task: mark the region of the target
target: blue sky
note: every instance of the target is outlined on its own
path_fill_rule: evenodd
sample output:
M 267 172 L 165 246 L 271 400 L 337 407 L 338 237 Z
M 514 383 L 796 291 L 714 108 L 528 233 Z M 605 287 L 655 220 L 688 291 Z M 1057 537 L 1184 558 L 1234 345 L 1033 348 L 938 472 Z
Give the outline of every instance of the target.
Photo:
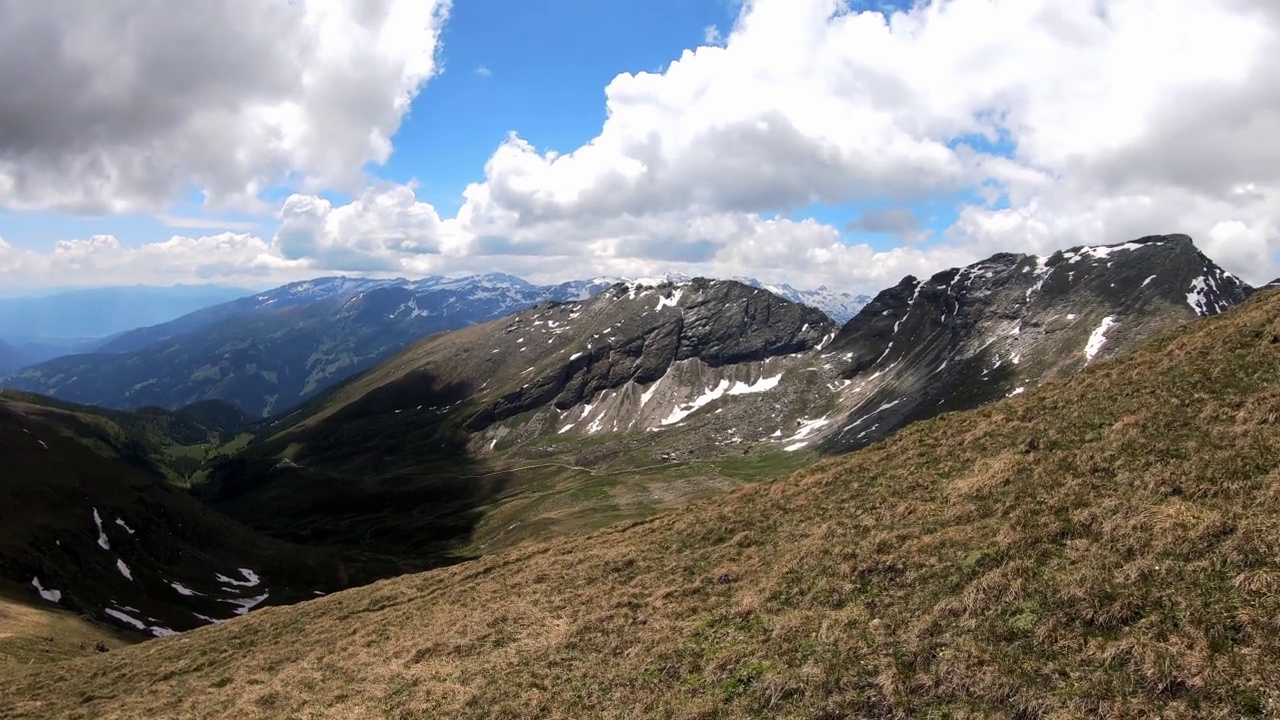
M 729 27 L 737 13 L 737 5 L 727 0 L 659 0 L 631 1 L 553 0 L 528 4 L 502 0 L 465 0 L 455 3 L 442 38 L 445 72 L 426 86 L 397 137 L 395 155 L 377 174 L 400 181 L 419 180 L 419 195 L 450 216 L 461 204 L 461 192 L 468 182 L 483 180 L 483 165 L 509 131 L 515 131 L 539 148 L 567 152 L 587 142 L 598 133 L 605 118 L 604 88 L 620 72 L 660 71 L 685 49 L 702 45 L 706 26 Z

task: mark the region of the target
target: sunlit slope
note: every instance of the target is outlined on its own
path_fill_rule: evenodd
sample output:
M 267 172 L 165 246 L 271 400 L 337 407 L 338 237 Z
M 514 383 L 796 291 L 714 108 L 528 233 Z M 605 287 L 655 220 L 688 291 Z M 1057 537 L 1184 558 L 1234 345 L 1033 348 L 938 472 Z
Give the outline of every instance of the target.
M 484 557 L 472 563 L 387 581 L 291 607 L 270 608 L 212 628 L 5 678 L 0 717 L 691 717 L 1247 717 L 1274 713 L 1280 679 L 1280 297 L 1273 291 L 1221 317 L 1193 323 L 1116 361 L 1096 363 L 1080 375 L 977 410 L 941 416 L 906 428 L 891 440 L 774 482 L 761 484 L 642 523 Z

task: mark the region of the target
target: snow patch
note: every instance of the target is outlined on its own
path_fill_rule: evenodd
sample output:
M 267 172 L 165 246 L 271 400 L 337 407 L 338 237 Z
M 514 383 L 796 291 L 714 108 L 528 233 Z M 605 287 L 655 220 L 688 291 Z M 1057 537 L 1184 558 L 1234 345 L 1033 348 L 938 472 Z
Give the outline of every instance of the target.
M 245 579 L 242 581 L 233 579 L 220 574 L 215 575 L 217 581 L 225 584 L 243 587 L 254 587 L 258 585 L 260 581 L 259 576 L 252 570 L 245 568 L 237 568 Z
M 62 594 L 61 592 L 55 589 L 45 589 L 38 577 L 33 577 L 32 584 L 42 599 L 59 604 Z
M 1024 393 L 1026 388 L 1023 386 L 1015 388 L 1012 392 L 1009 393 L 1008 397 L 1012 397 L 1020 395 Z
M 585 353 L 581 352 L 578 352 L 571 355 L 569 359 L 571 361 L 576 360 L 584 356 Z
M 570 431 L 575 425 L 575 423 L 571 423 L 559 429 L 558 434 L 563 434 Z
M 1036 282 L 1026 291 L 1025 298 L 1028 303 L 1040 292 L 1048 278 L 1051 274 L 1053 269 L 1048 266 L 1048 257 L 1036 257 L 1037 266 L 1035 272 Z
M 726 393 L 730 395 L 740 395 L 765 392 L 774 388 L 779 384 L 782 377 L 781 372 L 778 375 L 767 378 L 762 377 L 757 381 L 750 385 L 740 381 L 734 384 Z
M 134 579 L 129 568 L 122 559 L 117 558 L 117 569 L 124 577 L 131 581 Z
M 783 448 L 784 452 L 793 452 L 801 449 L 808 445 L 808 441 L 803 441 L 794 443 Z
M 640 405 L 643 408 L 656 392 L 665 377 L 665 375 L 656 381 L 647 389 L 642 393 Z
M 845 432 L 859 425 L 879 413 L 896 406 L 905 400 L 905 397 L 893 401 L 887 402 L 869 413 L 856 420 L 852 423 L 844 427 L 841 432 Z
M 654 311 L 660 311 L 665 307 L 677 307 L 683 292 L 683 288 L 677 288 L 670 298 L 659 298 L 659 299 Z
M 124 529 L 127 533 L 131 535 L 135 534 L 135 531 L 129 526 L 125 522 L 122 518 L 116 518 L 115 523 Z
M 175 591 L 184 596 L 198 596 L 202 594 L 187 587 L 180 583 L 172 580 L 169 584 Z
M 691 402 L 677 407 L 664 419 L 659 423 L 664 426 L 678 423 L 699 409 L 723 396 L 728 390 L 730 385 L 728 379 L 722 379 L 715 388 L 708 390 Z
M 252 609 L 266 600 L 269 596 L 269 592 L 265 592 L 261 595 L 255 597 L 222 599 L 219 601 L 231 604 L 238 606 L 233 612 L 237 615 L 245 615 Z
M 800 427 L 791 437 L 782 442 L 796 443 L 809 437 L 818 430 L 831 423 L 829 419 L 825 417 L 811 420 L 802 420 Z
M 1107 340 L 1106 334 L 1110 328 L 1117 324 L 1113 316 L 1109 316 L 1104 318 L 1098 328 L 1093 331 L 1087 343 L 1084 353 L 1086 357 L 1086 362 L 1092 361 L 1101 350 Z
M 143 622 L 126 614 L 125 612 L 112 608 L 105 608 L 104 613 L 111 617 L 136 628 L 136 629 L 143 630 L 147 629 L 147 625 Z
M 1108 246 L 1084 247 L 1075 252 L 1065 254 L 1064 258 L 1069 259 L 1069 262 L 1075 263 L 1087 257 L 1095 259 L 1104 259 L 1117 252 L 1137 250 L 1143 248 L 1144 244 L 1131 242 L 1120 245 Z M 1150 243 L 1153 245 L 1158 245 L 1163 243 Z
M 1186 300 L 1199 317 L 1216 314 L 1223 312 L 1226 308 L 1213 297 L 1219 290 L 1216 282 L 1212 276 L 1206 275 L 1193 280 L 1190 290 L 1186 296 Z
M 109 541 L 103 529 L 103 525 L 99 513 L 95 506 L 93 509 L 93 518 L 98 530 L 98 544 L 102 549 L 106 550 L 110 549 Z
M 1157 275 L 1152 275 L 1144 280 L 1141 287 L 1145 287 L 1149 284 L 1156 279 Z

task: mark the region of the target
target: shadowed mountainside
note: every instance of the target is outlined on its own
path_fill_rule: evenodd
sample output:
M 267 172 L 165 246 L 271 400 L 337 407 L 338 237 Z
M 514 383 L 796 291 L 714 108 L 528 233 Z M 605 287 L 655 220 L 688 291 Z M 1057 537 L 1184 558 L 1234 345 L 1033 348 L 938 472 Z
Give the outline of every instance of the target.
M 451 568 L 394 579 L 291 607 L 271 608 L 223 625 L 33 672 L 9 672 L 0 714 L 20 718 L 82 715 L 243 717 L 384 715 L 469 718 L 658 717 L 1264 717 L 1280 700 L 1280 606 L 1280 295 L 1272 291 L 1220 317 L 1185 325 L 1116 360 L 1096 362 L 1076 376 L 982 408 L 915 423 L 889 440 L 781 479 L 595 535 L 530 545 Z

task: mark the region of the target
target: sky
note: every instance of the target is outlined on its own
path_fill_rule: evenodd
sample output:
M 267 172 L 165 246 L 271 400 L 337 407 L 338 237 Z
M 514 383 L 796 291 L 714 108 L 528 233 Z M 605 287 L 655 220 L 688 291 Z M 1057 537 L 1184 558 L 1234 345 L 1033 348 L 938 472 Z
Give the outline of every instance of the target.
M 325 274 L 412 276 L 502 271 L 539 281 L 679 272 L 869 292 L 1001 252 L 1047 253 L 1076 245 L 1120 242 L 1150 234 L 1185 233 L 1225 268 L 1259 285 L 1280 273 L 1280 53 L 1280 4 L 1272 0 L 646 0 L 190 0 L 181 4 L 102 0 L 0 0 L 0 213 L 0 288 L 7 292 L 79 286 L 210 283 L 258 288 Z

